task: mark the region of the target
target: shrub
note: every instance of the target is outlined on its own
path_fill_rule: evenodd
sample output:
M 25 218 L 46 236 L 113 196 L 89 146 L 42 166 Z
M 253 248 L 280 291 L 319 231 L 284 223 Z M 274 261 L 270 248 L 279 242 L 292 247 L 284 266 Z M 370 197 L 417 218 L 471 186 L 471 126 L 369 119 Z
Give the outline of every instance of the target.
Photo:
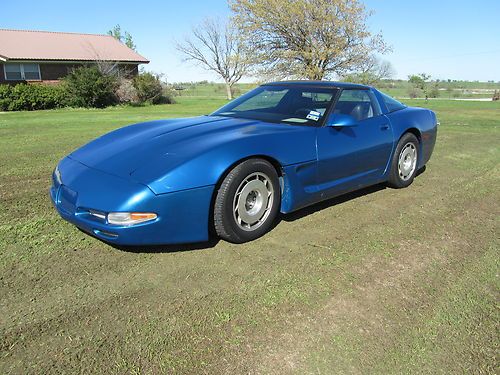
M 168 103 L 172 103 L 173 99 L 169 93 L 165 92 L 161 83 L 159 76 L 155 74 L 147 72 L 144 72 L 135 77 L 133 82 L 134 86 L 137 91 L 137 95 L 140 102 L 148 102 L 152 104 Z
M 66 94 L 64 86 L 60 85 L 28 84 L 22 83 L 14 86 L 2 85 L 0 87 L 0 109 L 3 110 L 15 111 L 24 110 L 33 110 L 50 109 L 62 107 L 66 105 Z
M 105 75 L 95 66 L 80 67 L 73 70 L 69 75 L 64 78 L 68 95 L 68 101 L 71 106 L 78 107 L 90 107 L 101 108 L 118 103 L 115 93 L 117 86 L 117 82 L 115 77 L 109 75 Z
M 408 94 L 411 99 L 414 99 L 420 96 L 421 95 L 421 91 L 418 89 L 414 87 L 412 87 L 408 89 Z
M 165 104 L 171 104 L 175 103 L 174 95 L 175 96 L 179 95 L 178 94 L 177 92 L 170 87 L 165 87 L 163 88 L 162 99 L 162 103 Z
M 119 103 L 130 104 L 138 103 L 139 99 L 137 93 L 137 91 L 134 86 L 132 80 L 128 79 L 121 79 L 115 92 L 117 99 Z
M 0 85 L 0 111 L 7 111 L 9 105 L 11 101 L 11 95 L 12 89 L 10 85 L 7 85 L 3 84 L 5 85 Z
M 74 70 L 59 84 L 55 85 L 35 84 L 29 84 L 21 83 L 14 86 L 6 85 L 0 85 L 0 111 L 31 110 L 49 109 L 67 106 L 80 107 L 93 107 L 100 108 L 119 103 L 133 104 L 147 102 L 154 104 L 174 102 L 172 90 L 162 84 L 158 76 L 150 73 L 143 73 L 133 79 L 118 79 L 114 76 L 104 74 L 95 66 L 81 67 Z

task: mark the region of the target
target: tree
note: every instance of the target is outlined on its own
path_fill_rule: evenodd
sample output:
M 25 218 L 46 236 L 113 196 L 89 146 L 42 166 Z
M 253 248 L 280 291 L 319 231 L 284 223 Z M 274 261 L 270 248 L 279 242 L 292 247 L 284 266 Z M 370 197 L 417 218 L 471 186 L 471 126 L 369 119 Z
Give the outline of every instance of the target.
M 232 87 L 237 82 L 246 74 L 249 68 L 249 63 L 246 57 L 240 40 L 237 36 L 235 28 L 231 25 L 214 19 L 206 19 L 202 24 L 192 30 L 192 38 L 187 38 L 181 43 L 177 43 L 176 49 L 184 55 L 185 60 L 191 60 L 201 65 L 206 69 L 214 72 L 222 78 L 225 82 L 228 100 L 232 100 Z
M 128 47 L 135 51 L 136 50 L 136 46 L 130 33 L 126 31 L 125 30 L 122 34 L 121 26 L 119 24 L 112 27 L 114 28 L 110 30 L 106 33 L 111 36 L 112 36 L 119 41 L 124 44 Z
M 349 74 L 344 77 L 344 81 L 363 84 L 368 85 L 375 85 L 379 84 L 382 80 L 389 79 L 393 77 L 395 73 L 394 69 L 391 63 L 388 61 L 381 60 L 373 56 L 366 60 L 366 61 L 361 67 L 359 72 Z
M 433 98 L 437 98 L 441 95 L 440 94 L 439 80 L 436 80 L 431 86 L 429 90 L 428 91 L 428 97 Z
M 412 84 L 413 88 L 412 92 L 416 92 L 421 89 L 426 99 L 429 95 L 428 88 L 428 81 L 430 80 L 431 76 L 425 73 L 421 73 L 417 75 L 409 75 L 408 78 L 409 83 Z
M 230 6 L 234 14 L 234 20 L 247 47 L 260 64 L 261 72 L 280 77 L 290 77 L 312 79 L 321 79 L 334 75 L 344 76 L 359 69 L 374 52 L 383 53 L 389 50 L 380 34 L 373 35 L 367 28 L 366 22 L 371 13 L 357 0 L 229 0 Z

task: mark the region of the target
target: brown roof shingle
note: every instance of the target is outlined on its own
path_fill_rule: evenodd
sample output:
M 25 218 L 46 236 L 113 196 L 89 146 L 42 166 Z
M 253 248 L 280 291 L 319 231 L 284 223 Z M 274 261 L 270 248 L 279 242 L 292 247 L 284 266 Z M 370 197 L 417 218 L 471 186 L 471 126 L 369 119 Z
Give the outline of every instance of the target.
M 93 61 L 97 60 L 106 61 L 114 61 L 144 63 L 148 63 L 149 61 L 111 36 L 107 35 L 38 31 L 20 30 L 0 29 L 0 58 L 7 60 L 41 60 L 82 61 Z

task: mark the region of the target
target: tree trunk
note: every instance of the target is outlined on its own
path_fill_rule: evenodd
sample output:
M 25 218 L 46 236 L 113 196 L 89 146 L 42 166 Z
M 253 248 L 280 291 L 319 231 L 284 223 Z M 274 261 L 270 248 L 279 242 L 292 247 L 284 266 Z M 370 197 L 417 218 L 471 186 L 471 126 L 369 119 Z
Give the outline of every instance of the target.
M 232 100 L 232 89 L 231 91 L 232 85 L 226 82 L 226 86 L 227 98 L 228 100 Z

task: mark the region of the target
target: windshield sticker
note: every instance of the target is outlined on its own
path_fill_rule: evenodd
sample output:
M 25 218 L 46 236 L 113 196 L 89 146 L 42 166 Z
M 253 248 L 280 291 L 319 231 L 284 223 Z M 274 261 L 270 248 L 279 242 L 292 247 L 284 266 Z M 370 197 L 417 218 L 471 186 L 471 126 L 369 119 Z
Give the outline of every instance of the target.
M 321 115 L 321 113 L 313 110 L 312 109 L 306 117 L 307 119 L 317 121 L 320 119 Z

